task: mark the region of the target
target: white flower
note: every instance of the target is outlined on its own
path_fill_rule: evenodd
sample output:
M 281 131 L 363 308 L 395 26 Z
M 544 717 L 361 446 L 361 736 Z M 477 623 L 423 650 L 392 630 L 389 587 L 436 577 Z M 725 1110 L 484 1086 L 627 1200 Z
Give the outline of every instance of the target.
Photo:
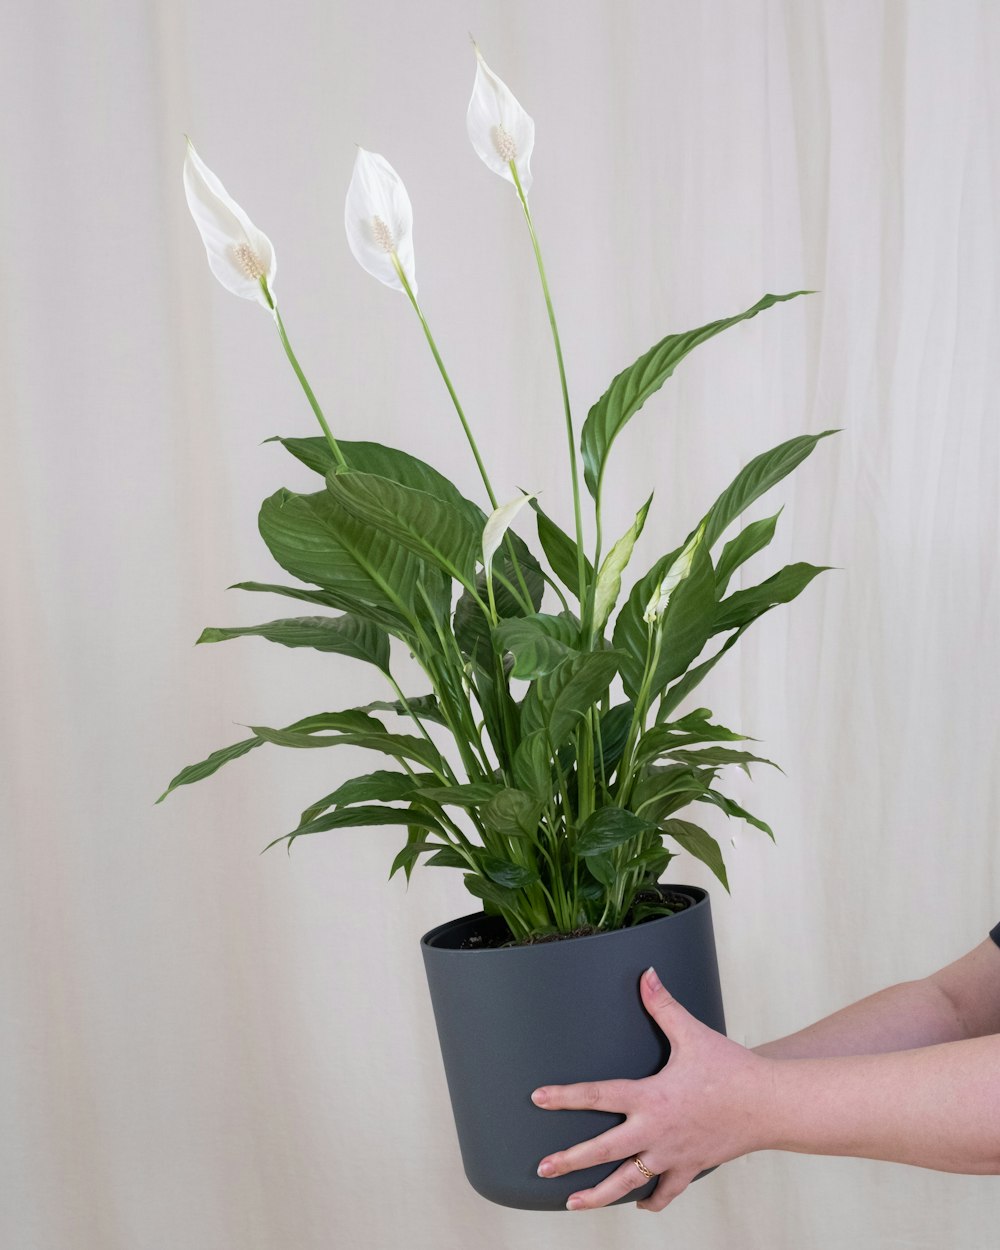
M 643 615 L 643 621 L 650 625 L 658 623 L 663 617 L 672 594 L 678 584 L 690 574 L 696 552 L 704 535 L 705 529 L 704 522 L 692 538 L 672 564 L 648 603 Z
M 262 286 L 262 278 L 273 302 L 276 259 L 273 247 L 267 236 L 253 225 L 243 210 L 229 195 L 220 181 L 205 165 L 188 138 L 183 177 L 188 205 L 205 246 L 211 270 L 226 289 L 241 297 L 255 300 L 270 311 L 273 307 Z
M 467 113 L 467 130 L 474 149 L 487 166 L 513 184 L 514 180 L 509 165 L 513 161 L 523 190 L 526 195 L 532 183 L 530 160 L 534 144 L 535 127 L 534 122 L 501 79 L 489 69 L 478 47 L 474 44 L 477 60 L 476 78 Z
M 395 256 L 415 296 L 417 291 L 412 233 L 413 217 L 411 204 L 404 185 L 393 167 L 380 155 L 369 152 L 359 147 L 345 204 L 345 228 L 352 253 L 363 268 L 384 283 L 397 290 L 405 290 L 393 262 Z
M 484 569 L 490 576 L 493 557 L 500 546 L 508 529 L 520 512 L 536 495 L 532 493 L 520 495 L 513 500 L 498 507 L 488 519 L 484 528 L 482 540 Z

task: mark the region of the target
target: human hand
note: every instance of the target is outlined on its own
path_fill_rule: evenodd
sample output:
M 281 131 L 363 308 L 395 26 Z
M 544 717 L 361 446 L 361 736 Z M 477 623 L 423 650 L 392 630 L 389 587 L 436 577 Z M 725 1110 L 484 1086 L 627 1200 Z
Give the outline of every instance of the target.
M 594 1109 L 626 1115 L 627 1120 L 595 1138 L 546 1157 L 539 1165 L 539 1175 L 553 1177 L 625 1157 L 625 1162 L 596 1187 L 573 1194 L 566 1203 L 570 1210 L 602 1207 L 645 1185 L 648 1179 L 634 1161 L 638 1157 L 650 1173 L 661 1176 L 652 1196 L 636 1204 L 644 1210 L 661 1211 L 702 1171 L 759 1148 L 759 1119 L 773 1061 L 762 1058 L 694 1019 L 662 986 L 652 967 L 642 975 L 640 986 L 643 1004 L 670 1042 L 671 1052 L 667 1065 L 652 1077 L 636 1080 L 614 1080 L 563 1086 L 548 1085 L 534 1091 L 531 1099 L 542 1109 Z

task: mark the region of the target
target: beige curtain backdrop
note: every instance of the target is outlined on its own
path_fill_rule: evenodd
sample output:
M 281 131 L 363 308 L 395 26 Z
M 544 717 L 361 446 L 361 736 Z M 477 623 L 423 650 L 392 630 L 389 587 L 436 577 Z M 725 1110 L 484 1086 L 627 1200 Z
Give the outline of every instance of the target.
M 747 519 L 784 509 L 773 548 L 747 568 L 744 585 L 795 559 L 834 565 L 796 604 L 767 616 L 713 674 L 703 700 L 786 768 L 732 781 L 735 794 L 774 824 L 778 844 L 720 817 L 733 891 L 712 890 L 731 1036 L 751 1044 L 792 1029 L 890 982 L 922 975 L 973 947 L 1000 916 L 997 814 L 1000 582 L 1000 308 L 1000 6 L 990 0 L 746 0 L 544 3 L 209 0 L 5 0 L 0 62 L 2 689 L 0 696 L 0 1244 L 13 1250 L 244 1250 L 703 1247 L 707 1250 L 985 1250 L 996 1245 L 997 1182 L 870 1163 L 764 1153 L 726 1165 L 656 1217 L 627 1208 L 577 1215 L 512 1212 L 481 1201 L 462 1175 L 417 944 L 426 928 L 471 909 L 456 873 L 386 880 L 399 832 L 359 829 L 257 854 L 366 757 L 266 750 L 152 806 L 178 768 L 264 724 L 386 696 L 360 665 L 249 640 L 193 649 L 201 627 L 272 620 L 289 604 L 225 589 L 234 580 L 277 580 L 255 525 L 258 502 L 280 486 L 307 489 L 309 474 L 265 437 L 314 433 L 313 421 L 265 313 L 226 294 L 210 275 L 181 191 L 184 132 L 277 246 L 279 292 L 290 335 L 336 430 L 423 453 L 475 494 L 475 469 L 409 305 L 354 264 L 341 219 L 356 142 L 386 155 L 412 196 L 420 294 L 501 494 L 541 488 L 547 508 L 568 521 L 571 505 L 557 377 L 532 258 L 514 193 L 475 159 L 463 126 L 474 71 L 468 29 L 537 121 L 533 207 L 559 315 L 578 423 L 611 376 L 662 335 L 745 309 L 764 292 L 816 288 L 701 347 L 623 435 L 614 453 L 606 532 L 616 534 L 655 485 L 637 570 L 671 547 L 749 457 L 798 433 L 843 428 Z M 700 866 L 679 858 L 673 879 L 707 883 Z

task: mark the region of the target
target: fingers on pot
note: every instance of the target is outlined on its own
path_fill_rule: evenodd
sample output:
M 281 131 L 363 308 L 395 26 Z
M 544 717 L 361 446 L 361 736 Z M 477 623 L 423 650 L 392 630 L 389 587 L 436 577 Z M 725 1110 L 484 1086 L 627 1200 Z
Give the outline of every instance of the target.
M 571 1210 L 600 1208 L 625 1197 L 636 1189 L 646 1186 L 648 1179 L 630 1158 L 597 1186 L 571 1195 L 567 1202 L 567 1209 Z M 648 1169 L 655 1173 L 656 1169 L 647 1156 L 642 1159 Z
M 562 1151 L 547 1156 L 539 1163 L 538 1174 L 544 1177 L 553 1177 L 618 1160 L 626 1156 L 634 1155 L 638 1144 L 635 1131 L 626 1122 L 588 1140 Z
M 560 1086 L 549 1085 L 538 1088 L 531 1094 L 532 1102 L 546 1110 L 567 1109 L 592 1109 L 622 1113 L 629 1112 L 632 1104 L 631 1094 L 636 1081 L 619 1079 Z
M 636 1203 L 637 1208 L 648 1211 L 657 1212 L 661 1211 L 687 1188 L 693 1178 L 692 1174 L 684 1174 L 668 1171 L 661 1176 L 656 1188 L 650 1197 Z

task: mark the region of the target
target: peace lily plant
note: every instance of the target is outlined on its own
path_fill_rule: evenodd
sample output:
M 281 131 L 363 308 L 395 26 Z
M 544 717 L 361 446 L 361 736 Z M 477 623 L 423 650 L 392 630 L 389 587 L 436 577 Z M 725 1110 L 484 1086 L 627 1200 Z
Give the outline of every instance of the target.
M 352 826 L 400 825 L 407 833 L 389 875 L 424 864 L 461 869 L 469 891 L 505 920 L 514 939 L 616 929 L 670 909 L 654 887 L 679 848 L 702 860 L 728 889 L 721 847 L 704 828 L 678 814 L 695 804 L 711 805 L 770 834 L 770 827 L 724 793 L 717 780 L 724 768 L 771 762 L 731 745 L 748 737 L 714 722 L 709 709 L 680 707 L 756 619 L 798 595 L 822 569 L 806 563 L 790 564 L 758 584 L 730 590 L 736 570 L 771 542 L 779 514 L 753 521 L 723 541 L 745 509 L 796 468 L 832 430 L 793 438 L 752 459 L 686 535 L 621 593 L 633 551 L 653 502 L 645 500 L 628 529 L 604 553 L 602 510 L 609 453 L 628 422 L 698 344 L 802 292 L 765 296 L 745 311 L 687 332 L 668 334 L 613 379 L 583 421 L 579 454 L 555 313 L 529 202 L 535 123 L 476 50 L 476 78 L 467 116 L 468 137 L 484 164 L 512 185 L 522 209 L 549 318 L 562 395 L 574 510 L 571 535 L 526 491 L 501 504 L 417 297 L 411 199 L 386 158 L 359 148 L 346 200 L 345 227 L 352 253 L 368 272 L 406 297 L 416 313 L 475 461 L 489 509 L 468 498 L 427 462 L 385 444 L 336 438 L 292 350 L 278 307 L 275 250 L 188 143 L 184 172 L 186 197 L 215 275 L 227 289 L 266 308 L 322 432 L 320 436 L 275 439 L 319 476 L 315 492 L 276 491 L 260 507 L 259 526 L 264 543 L 295 584 L 237 583 L 239 589 L 299 599 L 321 612 L 249 626 L 205 629 L 199 643 L 250 636 L 350 657 L 371 666 L 390 689 L 391 698 L 344 710 L 319 712 L 283 727 L 252 726 L 249 736 L 180 771 L 165 792 L 198 780 L 267 743 L 298 749 L 356 745 L 380 754 L 391 765 L 347 780 L 306 808 L 294 829 L 268 845 Z M 424 672 L 426 687 L 406 693 L 393 675 L 391 639 L 398 639 Z M 593 513 L 595 541 L 587 552 L 578 460 Z M 531 515 L 538 546 L 514 531 Z

